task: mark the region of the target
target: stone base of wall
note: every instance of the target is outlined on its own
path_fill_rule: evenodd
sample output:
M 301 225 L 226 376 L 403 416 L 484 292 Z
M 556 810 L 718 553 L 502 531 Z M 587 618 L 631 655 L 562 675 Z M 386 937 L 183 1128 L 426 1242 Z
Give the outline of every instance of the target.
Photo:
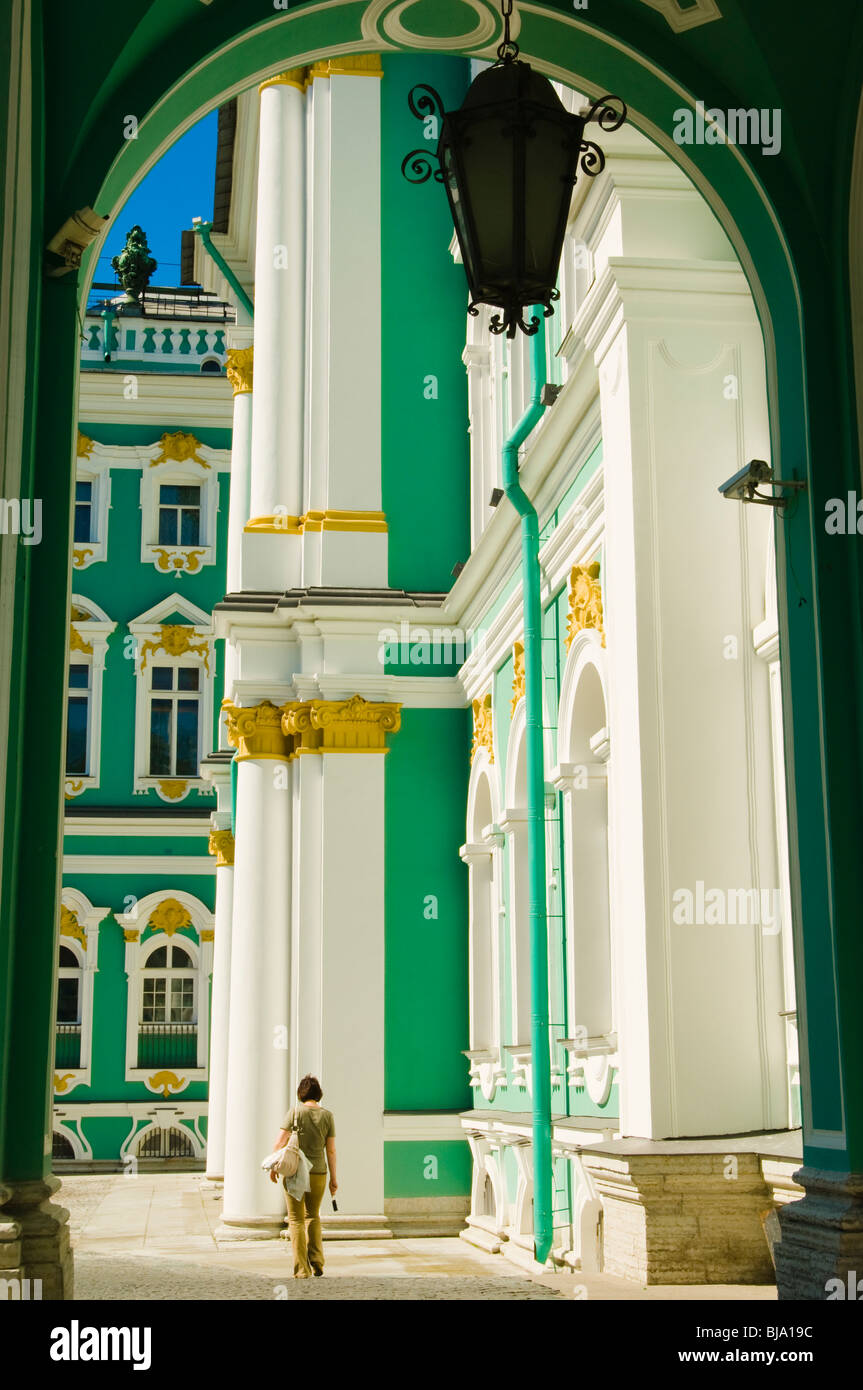
M 459 1235 L 464 1231 L 470 1204 L 470 1196 L 399 1198 L 385 1199 L 384 1206 L 387 1222 L 396 1237 L 447 1236 Z
M 675 1144 L 673 1152 L 608 1152 L 615 1147 L 608 1144 L 601 1153 L 582 1148 L 581 1158 L 602 1203 L 602 1272 L 649 1284 L 765 1284 L 774 1282 L 774 1269 L 762 1221 L 773 1208 L 772 1194 L 765 1182 L 758 1154 L 749 1152 L 682 1152 Z

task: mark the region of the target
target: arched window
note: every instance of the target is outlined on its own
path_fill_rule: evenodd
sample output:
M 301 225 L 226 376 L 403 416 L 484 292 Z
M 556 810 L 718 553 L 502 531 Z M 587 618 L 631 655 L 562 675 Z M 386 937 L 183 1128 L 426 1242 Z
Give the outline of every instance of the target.
M 189 950 L 181 943 L 156 944 L 146 957 L 142 972 L 141 1007 L 139 1026 L 138 1066 L 143 1067 L 167 1065 L 195 1066 L 197 1054 L 197 1006 L 198 972 Z
M 55 1064 L 57 1070 L 64 1068 L 79 1068 L 81 1059 L 81 1039 L 83 966 L 74 950 L 67 945 L 61 943 L 59 950 L 58 989 L 56 1019 Z
M 176 1127 L 154 1127 L 145 1131 L 137 1143 L 136 1154 L 139 1159 L 194 1159 L 197 1155 L 195 1145 L 191 1136 L 186 1130 Z
M 467 842 L 459 852 L 469 869 L 469 1050 L 471 1085 L 480 1088 L 486 1099 L 493 1099 L 497 1083 L 507 1074 L 500 1060 L 501 1027 L 500 950 L 500 856 L 503 836 L 496 822 L 497 796 L 494 769 L 485 750 L 481 748 L 474 763 L 468 797 Z
M 69 1139 L 58 1131 L 54 1130 L 52 1137 L 52 1158 L 55 1160 L 74 1160 L 76 1155 L 72 1144 Z

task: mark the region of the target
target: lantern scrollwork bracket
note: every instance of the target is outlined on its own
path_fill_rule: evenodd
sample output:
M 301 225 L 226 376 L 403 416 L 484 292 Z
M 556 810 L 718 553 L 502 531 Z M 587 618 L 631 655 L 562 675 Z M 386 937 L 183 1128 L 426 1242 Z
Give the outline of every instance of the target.
M 412 184 L 427 183 L 431 177 L 438 182 L 443 182 L 444 174 L 435 150 L 417 148 L 408 152 L 402 161 L 401 170 L 403 177 Z M 408 105 L 412 115 L 424 123 L 431 119 L 435 121 L 434 131 L 436 137 L 444 112 L 443 102 L 437 90 L 428 84 L 421 83 L 415 85 L 408 94 Z

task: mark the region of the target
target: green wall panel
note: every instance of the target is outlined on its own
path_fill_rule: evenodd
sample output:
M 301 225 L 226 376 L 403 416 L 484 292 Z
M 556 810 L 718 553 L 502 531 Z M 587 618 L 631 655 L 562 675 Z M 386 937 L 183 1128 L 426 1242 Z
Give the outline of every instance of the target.
M 437 89 L 447 110 L 459 106 L 469 81 L 469 63 L 459 58 L 388 55 L 383 58 L 384 77 L 381 88 L 382 414 L 382 505 L 389 524 L 389 582 L 392 587 L 439 591 L 450 589 L 454 563 L 467 559 L 470 547 L 469 451 L 466 372 L 460 357 L 464 347 L 467 288 L 463 267 L 454 264 L 448 249 L 454 231 L 443 186 L 433 178 L 422 184 L 408 183 L 400 169 L 408 152 L 422 148 L 433 158 L 437 141 L 424 139 L 424 124 L 409 111 L 408 96 L 415 84 L 426 83 Z
M 470 1150 L 466 1141 L 391 1141 L 384 1144 L 384 1198 L 433 1197 L 469 1195 L 472 1170 Z
M 385 1105 L 388 1110 L 461 1109 L 470 1105 L 467 1063 L 461 1052 L 468 1047 L 468 938 L 467 870 L 457 853 L 464 842 L 469 739 L 467 710 L 402 709 L 402 729 L 392 737 L 386 761 L 386 962 L 385 995 L 386 1024 Z

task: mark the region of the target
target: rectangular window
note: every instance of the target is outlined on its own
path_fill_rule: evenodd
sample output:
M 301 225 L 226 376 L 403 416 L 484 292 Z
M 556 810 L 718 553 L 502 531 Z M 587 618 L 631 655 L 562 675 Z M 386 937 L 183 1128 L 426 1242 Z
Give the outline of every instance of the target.
M 159 544 L 168 545 L 197 546 L 200 542 L 201 489 L 198 485 L 160 485 L 159 496 Z
M 92 538 L 92 512 L 93 498 L 92 494 L 93 486 L 92 481 L 76 481 L 74 524 L 74 542 L 89 542 Z
M 149 775 L 164 777 L 197 777 L 199 764 L 200 692 L 200 672 L 193 667 L 154 667 L 151 672 L 150 727 Z
M 143 982 L 142 1023 L 152 1023 L 165 1022 L 166 998 L 166 987 L 167 981 L 165 977 L 145 978 Z
M 88 742 L 90 703 L 90 666 L 86 663 L 70 664 L 68 682 L 67 707 L 66 774 L 88 775 Z
M 73 1024 L 79 1022 L 79 979 L 69 976 L 60 976 L 58 983 L 58 995 L 56 1021 L 60 1023 L 66 1023 Z
M 171 1016 L 170 1021 L 178 1023 L 187 1022 L 194 1022 L 194 981 L 192 977 L 171 978 Z

